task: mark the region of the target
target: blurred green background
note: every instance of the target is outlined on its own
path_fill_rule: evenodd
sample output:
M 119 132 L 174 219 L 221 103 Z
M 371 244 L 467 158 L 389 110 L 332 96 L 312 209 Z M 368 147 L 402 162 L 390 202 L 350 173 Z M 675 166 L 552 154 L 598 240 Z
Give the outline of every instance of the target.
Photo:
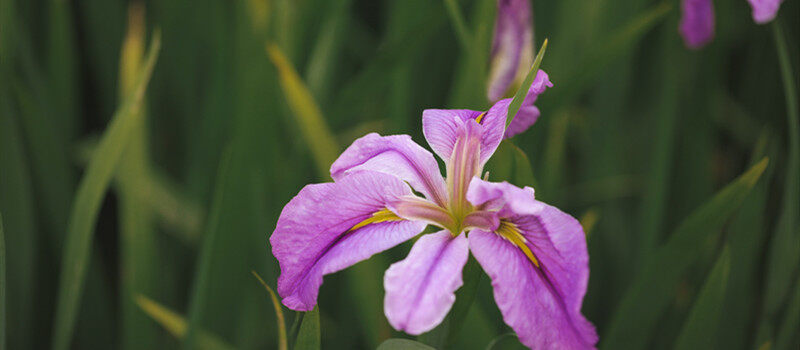
M 278 323 L 269 294 L 250 272 L 255 270 L 273 289 L 279 272 L 267 241 L 283 205 L 307 183 L 328 181 L 327 167 L 343 148 L 367 132 L 409 133 L 422 145 L 421 113 L 424 108 L 486 108 L 487 64 L 496 8 L 495 0 L 442 1 L 438 0 L 234 0 L 230 1 L 0 0 L 0 254 L 0 344 L 10 349 L 129 349 L 182 348 L 277 349 Z M 582 311 L 598 328 L 601 349 L 797 349 L 800 344 L 800 210 L 797 113 L 799 2 L 786 0 L 775 23 L 754 25 L 746 0 L 716 1 L 716 38 L 699 52 L 685 49 L 677 31 L 680 4 L 675 0 L 533 1 L 536 47 L 550 39 L 542 66 L 556 85 L 537 100 L 543 115 L 535 126 L 500 149 L 489 171 L 520 185 L 535 185 L 537 197 L 581 219 L 588 236 L 592 275 Z M 383 314 L 383 270 L 409 252 L 408 242 L 347 270 L 324 278 L 318 313 L 322 347 L 333 349 L 374 348 L 389 338 L 412 338 L 392 330 Z M 495 307 L 488 278 L 480 271 L 465 271 L 465 287 L 445 324 L 417 340 L 441 349 L 503 349 L 520 347 Z M 290 346 L 314 349 L 316 314 L 303 315 L 283 308 Z M 462 43 L 454 27 L 461 17 L 469 35 Z

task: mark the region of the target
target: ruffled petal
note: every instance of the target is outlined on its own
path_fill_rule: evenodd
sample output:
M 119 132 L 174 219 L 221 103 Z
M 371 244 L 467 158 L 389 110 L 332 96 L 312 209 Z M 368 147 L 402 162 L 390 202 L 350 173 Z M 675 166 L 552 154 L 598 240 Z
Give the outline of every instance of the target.
M 473 255 L 489 276 L 492 282 L 494 296 L 505 322 L 514 330 L 522 343 L 533 349 L 592 349 L 597 341 L 597 335 L 592 325 L 580 313 L 582 298 L 585 292 L 588 275 L 588 267 L 586 258 L 573 263 L 565 260 L 580 254 L 568 252 L 562 257 L 558 257 L 558 253 L 546 256 L 538 249 L 542 268 L 537 268 L 520 249 L 507 240 L 494 233 L 481 230 L 472 230 L 469 235 L 469 246 Z M 563 266 L 583 265 L 583 267 L 557 279 L 556 272 L 564 272 Z M 579 287 L 575 290 L 569 290 L 568 287 Z M 579 297 L 576 303 L 574 297 Z
M 773 20 L 776 16 L 781 4 L 784 0 L 747 0 L 752 9 L 752 15 L 753 19 L 756 23 L 761 24 L 767 23 Z
M 279 262 L 281 274 L 278 280 L 278 292 L 286 306 L 293 310 L 308 311 L 314 307 L 323 275 L 341 270 L 413 237 L 424 229 L 426 223 L 399 219 L 381 220 L 353 229 L 357 225 L 369 219 L 402 196 L 410 195 L 411 191 L 407 184 L 396 177 L 373 171 L 360 171 L 339 179 L 336 183 L 311 184 L 305 187 L 285 206 L 278 220 L 276 228 L 270 238 L 273 254 Z
M 498 0 L 498 9 L 491 54 L 490 70 L 487 96 L 490 101 L 495 102 L 502 98 L 515 81 L 522 81 L 533 61 L 533 30 L 531 18 L 531 12 L 529 0 Z
M 681 18 L 679 28 L 681 34 L 687 47 L 694 49 L 698 49 L 704 46 L 712 40 L 714 36 L 714 27 L 715 25 L 713 4 L 711 0 L 682 0 L 681 5 Z
M 407 135 L 401 135 L 381 136 L 375 133 L 371 133 L 353 142 L 331 166 L 331 176 L 336 182 L 347 174 L 356 170 L 369 170 L 381 172 L 396 176 L 407 182 L 416 190 L 437 204 L 444 205 L 446 198 L 446 192 L 445 183 L 435 159 L 431 153 L 417 144 Z
M 470 249 L 492 279 L 496 301 L 506 321 L 517 333 L 523 344 L 533 348 L 592 348 L 597 341 L 597 336 L 593 326 L 579 313 L 589 278 L 588 255 L 583 229 L 578 221 L 554 207 L 535 200 L 533 189 L 517 187 L 507 183 L 492 183 L 474 178 L 466 198 L 474 205 L 483 210 L 495 211 L 504 223 L 501 227 L 510 228 L 520 239 L 506 239 L 498 233 L 481 230 L 470 231 Z
M 387 318 L 394 328 L 415 335 L 431 330 L 443 320 L 455 301 L 454 293 L 462 284 L 462 269 L 468 258 L 469 251 L 467 239 L 462 234 L 454 237 L 447 231 L 424 235 L 415 243 L 406 259 L 392 265 L 386 272 L 384 279 L 386 293 L 384 307 Z

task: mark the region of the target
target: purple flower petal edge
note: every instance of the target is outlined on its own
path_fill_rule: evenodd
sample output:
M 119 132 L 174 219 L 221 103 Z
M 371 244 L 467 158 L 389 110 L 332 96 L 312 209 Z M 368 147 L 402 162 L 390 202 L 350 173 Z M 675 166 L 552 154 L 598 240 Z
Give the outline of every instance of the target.
M 698 49 L 706 45 L 713 39 L 715 22 L 714 15 L 714 10 L 712 0 L 682 0 L 681 5 L 681 20 L 679 26 L 679 30 L 686 46 L 692 49 Z

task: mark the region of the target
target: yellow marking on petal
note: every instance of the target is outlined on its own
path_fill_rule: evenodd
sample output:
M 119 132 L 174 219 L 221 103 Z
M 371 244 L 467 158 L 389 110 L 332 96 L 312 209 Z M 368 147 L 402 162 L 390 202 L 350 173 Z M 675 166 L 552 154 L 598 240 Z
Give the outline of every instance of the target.
M 500 225 L 495 232 L 508 240 L 513 244 L 522 250 L 523 252 L 534 265 L 538 268 L 540 267 L 540 263 L 533 253 L 527 245 L 527 241 L 515 224 L 504 220 L 500 224 Z
M 354 231 L 363 227 L 370 224 L 377 223 L 393 221 L 399 221 L 404 219 L 399 217 L 388 209 L 385 208 L 376 212 L 372 216 L 357 224 L 348 230 L 350 232 Z
M 480 114 L 475 120 L 478 124 L 480 124 L 483 118 L 486 114 L 486 112 L 484 112 Z

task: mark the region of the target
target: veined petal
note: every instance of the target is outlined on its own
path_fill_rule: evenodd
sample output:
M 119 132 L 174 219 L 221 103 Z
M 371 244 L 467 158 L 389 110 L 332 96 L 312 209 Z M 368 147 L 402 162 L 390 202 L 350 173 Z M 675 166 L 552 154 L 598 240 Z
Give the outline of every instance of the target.
M 773 20 L 777 14 L 778 11 L 783 0 L 747 0 L 752 9 L 752 15 L 753 19 L 756 23 L 761 24 L 767 23 Z
M 417 144 L 407 135 L 401 135 L 381 136 L 375 133 L 371 133 L 353 142 L 331 166 L 331 176 L 336 182 L 347 174 L 356 170 L 371 170 L 394 175 L 407 182 L 417 191 L 423 194 L 429 199 L 440 205 L 444 205 L 446 198 L 445 182 L 440 173 L 437 162 L 431 153 Z
M 535 200 L 533 189 L 529 188 L 522 189 L 507 183 L 492 183 L 475 178 L 472 182 L 467 197 L 472 204 L 484 210 L 496 211 L 502 222 L 496 231 L 472 230 L 469 235 L 471 251 L 493 280 L 495 298 L 505 320 L 517 333 L 523 344 L 533 348 L 592 348 L 598 339 L 592 325 L 581 315 L 580 310 L 589 278 L 588 255 L 583 230 L 578 221 L 554 207 Z
M 540 249 L 534 253 L 541 263 L 540 268 L 536 266 L 519 247 L 495 233 L 481 230 L 472 230 L 469 235 L 469 243 L 472 254 L 487 273 L 492 281 L 494 297 L 506 323 L 515 331 L 523 344 L 533 349 L 592 349 L 597 341 L 597 334 L 592 325 L 581 315 L 580 310 L 588 276 L 588 264 L 586 259 L 577 261 L 582 267 L 564 276 L 558 276 L 555 271 L 551 271 L 551 265 L 560 273 L 564 272 L 563 267 L 576 265 L 565 260 L 579 254 L 569 253 L 562 257 L 557 254 L 545 256 Z M 576 285 L 578 290 L 568 290 Z M 585 247 L 582 256 L 586 256 Z M 552 259 L 558 258 L 558 264 Z
M 442 160 L 446 162 L 450 161 L 460 130 L 464 128 L 468 121 L 476 121 L 482 128 L 480 140 L 480 165 L 485 164 L 501 142 L 505 127 L 505 119 L 494 118 L 488 118 L 488 113 L 466 110 L 451 110 L 429 109 L 423 111 L 423 132 L 430 146 Z
M 474 120 L 480 116 L 483 112 L 463 109 L 455 109 L 451 110 L 443 109 L 425 109 L 422 116 L 423 133 L 428 143 L 435 153 L 444 161 L 449 160 L 456 141 L 458 130 L 467 120 Z
M 479 175 L 482 170 L 482 163 L 480 163 L 481 147 L 481 140 L 483 129 L 476 121 L 468 120 L 462 125 L 457 132 L 457 139 L 451 156 L 447 163 L 446 169 L 447 173 L 447 184 L 449 200 L 449 208 L 457 217 L 461 217 L 467 213 L 469 205 L 466 200 L 466 193 L 469 185 L 472 178 Z M 457 234 L 461 232 L 453 232 Z
M 375 213 L 383 213 L 388 205 L 400 197 L 412 194 L 408 185 L 396 177 L 373 171 L 359 171 L 342 178 L 334 183 L 315 184 L 304 187 L 284 208 L 277 222 L 277 226 L 270 239 L 273 254 L 280 264 L 281 275 L 278 280 L 278 292 L 283 299 L 283 304 L 293 310 L 308 311 L 314 307 L 323 275 L 341 270 L 413 237 L 424 229 L 426 223 L 381 217 L 375 218 Z M 359 225 L 366 220 L 369 224 Z
M 679 28 L 681 34 L 687 47 L 694 49 L 698 49 L 704 46 L 713 39 L 715 22 L 714 17 L 714 10 L 712 0 L 682 0 L 681 5 L 681 18 Z
M 522 81 L 533 61 L 533 29 L 531 19 L 531 12 L 529 0 L 497 0 L 498 9 L 491 54 L 490 70 L 487 96 L 489 100 L 493 102 L 502 98 L 511 87 L 515 81 Z
M 452 236 L 447 230 L 425 235 L 415 243 L 406 259 L 392 265 L 386 272 L 384 279 L 386 292 L 384 307 L 387 318 L 394 328 L 416 336 L 432 329 L 442 321 L 455 301 L 454 293 L 462 284 L 462 269 L 469 256 L 468 242 L 464 235 Z

